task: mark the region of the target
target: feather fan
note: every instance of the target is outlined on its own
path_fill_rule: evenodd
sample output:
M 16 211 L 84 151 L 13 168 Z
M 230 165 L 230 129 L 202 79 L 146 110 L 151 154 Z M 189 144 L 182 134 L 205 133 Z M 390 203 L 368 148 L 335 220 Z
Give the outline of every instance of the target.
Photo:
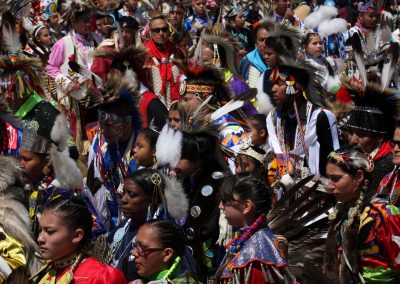
M 22 48 L 18 32 L 16 30 L 16 24 L 12 15 L 8 12 L 7 13 L 3 15 L 2 34 L 3 39 L 2 41 L 2 45 L 3 43 L 5 49 L 10 53 L 8 54 L 17 54 L 21 49 Z

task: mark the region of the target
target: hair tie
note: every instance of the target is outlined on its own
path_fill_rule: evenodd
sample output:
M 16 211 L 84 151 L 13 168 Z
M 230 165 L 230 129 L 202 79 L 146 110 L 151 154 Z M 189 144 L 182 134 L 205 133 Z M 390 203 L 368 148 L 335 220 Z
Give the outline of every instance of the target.
M 44 28 L 45 28 L 47 27 L 43 25 L 39 25 L 41 26 L 36 27 L 33 33 L 34 38 L 35 38 L 37 37 L 39 32 Z

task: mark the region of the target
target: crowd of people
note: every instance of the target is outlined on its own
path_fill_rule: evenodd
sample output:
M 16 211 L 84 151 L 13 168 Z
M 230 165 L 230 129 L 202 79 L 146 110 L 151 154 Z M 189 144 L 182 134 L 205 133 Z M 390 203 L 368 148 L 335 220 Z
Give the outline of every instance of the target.
M 400 283 L 400 128 L 399 7 L 396 1 L 327 1 L 312 0 L 296 4 L 286 0 L 189 0 L 183 1 L 131 0 L 0 0 L 0 283 L 132 283 L 344 283 Z

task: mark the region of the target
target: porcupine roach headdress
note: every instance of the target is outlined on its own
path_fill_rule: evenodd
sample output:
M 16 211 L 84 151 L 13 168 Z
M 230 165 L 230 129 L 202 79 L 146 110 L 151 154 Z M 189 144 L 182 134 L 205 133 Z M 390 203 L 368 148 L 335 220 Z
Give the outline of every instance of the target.
M 367 83 L 365 87 L 362 87 L 358 82 L 349 80 L 348 78 L 344 78 L 342 82 L 342 86 L 348 93 L 354 104 L 354 108 L 348 121 L 345 126 L 346 128 L 362 130 L 368 132 L 378 134 L 383 134 L 388 137 L 392 136 L 394 129 L 394 122 L 400 118 L 400 95 L 393 90 L 388 88 L 382 89 L 381 85 L 376 83 Z

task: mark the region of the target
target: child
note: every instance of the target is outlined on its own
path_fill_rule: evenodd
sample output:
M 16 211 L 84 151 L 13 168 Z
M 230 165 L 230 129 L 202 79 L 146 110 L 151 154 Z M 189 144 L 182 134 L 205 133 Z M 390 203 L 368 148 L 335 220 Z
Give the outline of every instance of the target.
M 90 241 L 93 223 L 93 219 L 84 200 L 82 198 L 74 196 L 66 199 L 57 198 L 46 205 L 41 216 L 40 223 L 40 231 L 38 239 L 42 258 L 48 262 L 34 277 L 33 283 L 93 283 L 124 284 L 126 281 L 122 273 L 118 270 L 104 264 L 92 257 L 89 257 L 86 253 L 88 245 Z
M 133 150 L 134 155 L 133 156 L 135 160 L 137 166 L 141 168 L 148 168 L 153 167 L 156 163 L 155 153 L 156 151 L 156 144 L 158 137 L 159 133 L 152 129 L 148 128 L 145 128 L 140 131 L 136 141 L 136 145 Z
M 269 147 L 267 142 L 268 138 L 268 134 L 266 124 L 266 116 L 263 114 L 256 114 L 254 115 L 248 116 L 248 117 L 246 121 L 248 128 L 247 130 L 246 128 L 247 135 L 251 137 L 252 143 L 254 145 L 264 149 L 266 151 Z
M 284 238 L 275 236 L 271 231 L 268 226 L 266 215 L 270 209 L 271 203 L 272 192 L 261 180 L 250 174 L 242 173 L 225 178 L 220 189 L 220 193 L 221 201 L 219 207 L 223 212 L 229 224 L 235 227 L 241 227 L 241 235 L 237 238 L 233 239 L 227 246 L 227 252 L 221 265 L 218 269 L 216 275 L 216 283 L 231 283 L 234 279 L 235 283 L 280 283 L 279 278 L 286 283 L 295 283 L 295 281 L 287 270 L 286 261 L 286 256 L 287 242 Z

